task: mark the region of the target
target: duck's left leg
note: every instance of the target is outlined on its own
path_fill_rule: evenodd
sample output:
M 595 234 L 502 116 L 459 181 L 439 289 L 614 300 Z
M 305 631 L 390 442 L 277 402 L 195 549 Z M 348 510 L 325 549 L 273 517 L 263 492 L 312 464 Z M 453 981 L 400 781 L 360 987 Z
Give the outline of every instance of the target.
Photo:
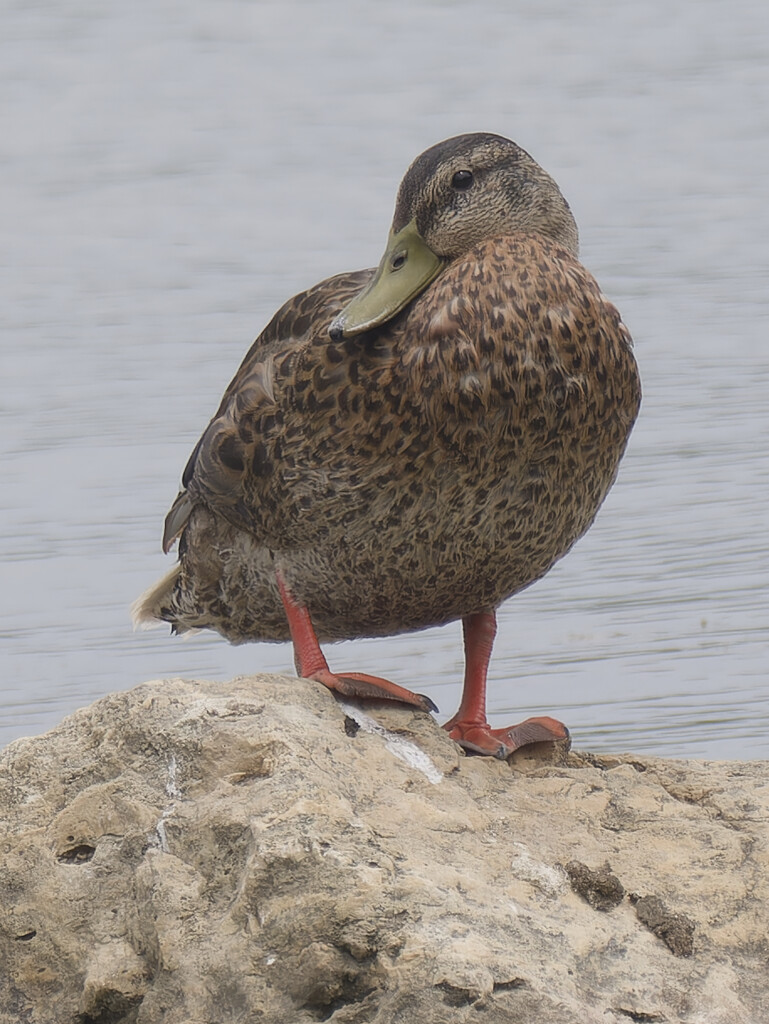
M 469 615 L 463 618 L 465 653 L 465 675 L 462 699 L 458 711 L 444 726 L 451 738 L 472 752 L 505 758 L 518 748 L 532 743 L 568 739 L 568 730 L 561 722 L 549 717 L 533 717 L 509 728 L 491 729 L 486 716 L 486 683 L 488 666 L 496 633 L 496 618 L 494 610 Z
M 364 699 L 383 699 L 405 703 L 430 712 L 438 710 L 429 697 L 414 693 L 383 678 L 355 672 L 332 673 L 322 652 L 307 607 L 297 602 L 291 594 L 279 569 L 276 574 L 279 591 L 286 614 L 293 643 L 297 673 L 300 677 L 318 681 L 332 690 L 346 697 Z

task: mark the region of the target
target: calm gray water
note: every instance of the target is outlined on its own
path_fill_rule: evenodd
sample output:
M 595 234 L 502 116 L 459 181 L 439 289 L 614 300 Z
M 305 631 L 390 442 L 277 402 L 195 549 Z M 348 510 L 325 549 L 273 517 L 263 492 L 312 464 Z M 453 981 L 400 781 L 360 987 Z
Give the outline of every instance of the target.
M 582 256 L 633 330 L 645 388 L 644 407 L 616 485 L 589 535 L 541 582 L 502 608 L 489 706 L 496 725 L 539 710 L 567 721 L 578 746 L 736 759 L 769 755 L 769 456 L 769 201 L 769 23 L 764 0 L 654 0 L 638 4 L 550 2 L 278 2 L 140 0 L 130 5 L 78 0 L 55 4 L 3 0 L 0 75 L 1 270 L 0 521 L 2 673 L 0 743 L 48 728 L 77 707 L 150 678 L 174 675 L 216 678 L 292 667 L 287 646 L 232 648 L 214 635 L 181 642 L 161 632 L 132 634 L 127 610 L 133 598 L 171 565 L 158 550 L 161 526 L 185 460 L 252 339 L 285 297 L 333 272 L 375 264 L 384 244 L 397 185 L 409 161 L 434 141 L 463 131 L 492 130 L 515 138 L 557 178 L 582 228 Z M 389 640 L 341 645 L 329 651 L 332 666 L 373 671 L 429 693 L 448 717 L 459 698 L 462 659 L 459 626 Z

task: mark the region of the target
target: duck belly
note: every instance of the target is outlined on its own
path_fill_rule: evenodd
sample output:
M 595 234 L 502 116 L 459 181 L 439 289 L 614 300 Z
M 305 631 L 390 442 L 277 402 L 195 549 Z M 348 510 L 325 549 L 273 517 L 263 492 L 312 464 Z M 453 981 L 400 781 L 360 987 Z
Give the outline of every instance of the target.
M 351 514 L 348 507 L 335 524 L 328 510 L 315 529 L 306 524 L 301 545 L 271 547 L 202 506 L 196 507 L 187 528 L 180 569 L 162 616 L 180 630 L 211 628 L 233 642 L 289 640 L 288 628 L 276 582 L 276 569 L 280 569 L 294 597 L 309 609 L 319 640 L 328 641 L 390 635 L 447 623 L 477 611 L 497 607 L 502 601 L 541 578 L 589 527 L 613 481 L 621 451 L 610 455 L 605 450 L 576 465 L 563 451 L 512 472 L 510 466 L 491 485 L 487 474 L 482 489 L 458 473 L 423 478 L 404 505 L 402 488 L 389 495 L 381 480 L 378 492 Z

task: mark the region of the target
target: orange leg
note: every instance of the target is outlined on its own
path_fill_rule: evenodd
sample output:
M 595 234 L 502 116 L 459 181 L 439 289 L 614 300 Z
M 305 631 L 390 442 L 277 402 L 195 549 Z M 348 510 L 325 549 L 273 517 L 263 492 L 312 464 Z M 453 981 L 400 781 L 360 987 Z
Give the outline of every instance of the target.
M 463 620 L 465 652 L 465 675 L 462 699 L 458 711 L 444 726 L 451 737 L 463 747 L 473 752 L 505 758 L 518 748 L 532 743 L 567 739 L 569 732 L 563 724 L 550 717 L 533 717 L 509 728 L 491 729 L 486 716 L 486 685 L 488 666 L 496 633 L 496 617 L 493 611 L 467 615 Z
M 308 609 L 293 598 L 280 571 L 276 571 L 276 576 L 293 643 L 297 674 L 301 677 L 318 681 L 332 690 L 346 697 L 364 699 L 382 699 L 400 702 L 434 713 L 438 709 L 427 696 L 414 693 L 383 678 L 355 672 L 338 675 L 331 672 L 317 640 Z

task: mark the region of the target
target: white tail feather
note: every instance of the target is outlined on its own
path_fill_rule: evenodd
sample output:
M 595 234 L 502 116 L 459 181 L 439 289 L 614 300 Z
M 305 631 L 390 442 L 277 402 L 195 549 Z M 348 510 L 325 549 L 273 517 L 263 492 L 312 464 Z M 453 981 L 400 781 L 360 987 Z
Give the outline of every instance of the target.
M 160 610 L 163 605 L 168 605 L 173 588 L 180 571 L 180 566 L 177 564 L 164 576 L 144 592 L 131 606 L 131 613 L 134 629 L 151 629 L 163 624 L 164 620 L 160 616 Z

